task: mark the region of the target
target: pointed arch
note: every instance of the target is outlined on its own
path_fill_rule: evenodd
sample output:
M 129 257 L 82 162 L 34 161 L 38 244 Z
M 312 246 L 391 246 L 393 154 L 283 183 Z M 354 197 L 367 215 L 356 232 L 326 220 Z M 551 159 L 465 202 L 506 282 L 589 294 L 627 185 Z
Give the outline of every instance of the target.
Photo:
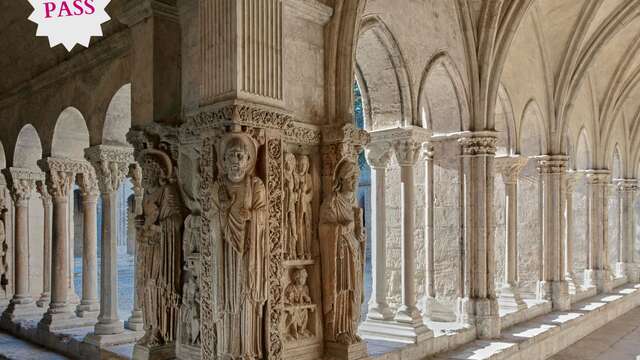
M 591 143 L 587 130 L 583 126 L 579 132 L 578 137 L 576 143 L 575 153 L 573 157 L 575 160 L 575 170 L 586 170 L 592 168 L 592 141 Z
M 611 171 L 612 179 L 619 179 L 623 177 L 623 164 L 624 164 L 623 160 L 622 153 L 619 143 L 615 143 L 610 159 L 610 167 Z
M 463 81 L 461 76 L 453 61 L 447 53 L 441 51 L 429 61 L 423 73 L 419 89 L 417 113 L 419 118 L 417 124 L 438 133 L 444 133 L 468 130 L 470 126 L 469 105 Z
M 40 170 L 37 163 L 42 157 L 42 143 L 37 131 L 33 125 L 29 124 L 23 126 L 18 135 L 16 142 L 12 163 L 14 167 L 26 168 L 38 171 Z
M 84 159 L 84 150 L 90 146 L 89 132 L 84 117 L 80 111 L 74 107 L 66 107 L 60 114 L 56 122 L 53 134 L 51 149 L 51 156 L 61 158 L 67 158 L 79 160 Z
M 126 138 L 126 136 L 131 126 L 131 83 L 122 86 L 114 95 L 111 100 L 107 109 L 103 130 L 102 143 L 106 145 L 128 145 Z
M 356 67 L 359 73 L 361 89 L 367 89 L 363 94 L 364 101 L 370 106 L 368 123 L 366 128 L 373 130 L 414 124 L 413 105 L 410 80 L 402 54 L 396 40 L 389 29 L 377 15 L 365 16 L 362 21 L 356 49 Z
M 524 109 L 521 120 L 517 143 L 517 147 L 518 153 L 528 156 L 532 156 L 545 154 L 547 151 L 547 143 L 545 121 L 541 110 L 537 102 L 533 99 L 529 100 Z
M 515 152 L 516 134 L 516 124 L 512 105 L 509 94 L 503 84 L 501 82 L 498 92 L 497 102 L 495 108 L 495 113 L 494 117 L 495 125 L 495 129 L 498 133 L 497 151 L 501 154 L 511 154 Z

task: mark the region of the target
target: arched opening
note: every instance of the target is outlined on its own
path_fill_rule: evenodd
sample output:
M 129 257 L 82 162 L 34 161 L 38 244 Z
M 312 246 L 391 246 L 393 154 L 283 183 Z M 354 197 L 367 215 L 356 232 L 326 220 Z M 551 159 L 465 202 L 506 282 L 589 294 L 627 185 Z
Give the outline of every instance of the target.
M 37 171 L 41 171 L 38 166 L 38 162 L 42 157 L 42 147 L 40 138 L 35 128 L 31 124 L 27 124 L 19 132 L 15 147 L 13 161 L 13 167 L 25 168 Z
M 59 158 L 66 158 L 78 160 L 84 159 L 84 150 L 90 146 L 89 133 L 85 120 L 80 111 L 73 107 L 68 107 L 62 111 L 57 120 L 53 135 L 52 141 L 51 156 Z
M 520 173 L 518 180 L 518 224 L 517 237 L 518 259 L 518 276 L 521 293 L 526 298 L 535 298 L 537 294 L 538 282 L 541 278 L 542 258 L 542 233 L 541 192 L 536 157 L 542 155 L 545 151 L 546 146 L 542 116 L 538 106 L 534 101 L 530 101 L 525 108 L 521 121 L 518 142 L 520 155 L 530 158 Z
M 583 128 L 579 133 L 574 154 L 576 175 L 575 184 L 575 189 L 573 193 L 574 225 L 573 258 L 573 268 L 576 278 L 577 284 L 584 284 L 584 271 L 587 265 L 588 250 L 589 246 L 587 228 L 588 224 L 587 217 L 587 204 L 588 200 L 586 178 L 583 171 L 590 169 L 591 165 L 591 146 L 586 129 Z
M 115 94 L 112 98 L 107 110 L 103 131 L 103 139 L 102 143 L 105 145 L 114 145 L 129 146 L 127 141 L 126 136 L 131 126 L 131 84 L 124 84 Z

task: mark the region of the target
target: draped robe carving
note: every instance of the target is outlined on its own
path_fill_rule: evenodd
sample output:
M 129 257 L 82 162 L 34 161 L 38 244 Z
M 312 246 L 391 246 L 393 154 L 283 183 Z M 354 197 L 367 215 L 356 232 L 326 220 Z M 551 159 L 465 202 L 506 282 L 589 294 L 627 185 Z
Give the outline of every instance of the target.
M 344 160 L 338 164 L 335 173 L 333 191 L 323 203 L 320 212 L 320 233 L 323 237 L 321 244 L 323 295 L 323 308 L 325 323 L 325 335 L 328 340 L 348 345 L 361 341 L 356 333 L 360 315 L 360 306 L 363 300 L 364 246 L 364 233 L 362 219 L 362 210 L 356 206 L 354 193 L 358 174 L 355 163 Z
M 241 135 L 231 137 L 223 148 L 223 157 L 220 161 L 223 174 L 213 185 L 212 192 L 213 202 L 211 218 L 213 241 L 218 243 L 218 272 L 217 285 L 214 289 L 217 306 L 218 357 L 226 359 L 264 359 L 264 318 L 267 295 L 267 271 L 269 252 L 266 235 L 266 191 L 262 180 L 252 175 L 256 152 L 251 140 Z

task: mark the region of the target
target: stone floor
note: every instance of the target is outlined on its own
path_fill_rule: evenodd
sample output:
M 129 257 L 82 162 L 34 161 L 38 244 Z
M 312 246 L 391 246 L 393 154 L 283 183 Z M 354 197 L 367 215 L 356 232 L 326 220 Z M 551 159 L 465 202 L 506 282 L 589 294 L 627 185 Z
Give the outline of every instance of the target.
M 589 335 L 551 358 L 550 360 L 636 360 L 640 359 L 640 308 L 636 308 L 599 329 Z
M 50 351 L 28 342 L 19 339 L 1 331 L 0 332 L 0 360 L 21 360 L 30 359 L 34 360 L 38 359 L 57 360 L 64 360 L 69 358 Z

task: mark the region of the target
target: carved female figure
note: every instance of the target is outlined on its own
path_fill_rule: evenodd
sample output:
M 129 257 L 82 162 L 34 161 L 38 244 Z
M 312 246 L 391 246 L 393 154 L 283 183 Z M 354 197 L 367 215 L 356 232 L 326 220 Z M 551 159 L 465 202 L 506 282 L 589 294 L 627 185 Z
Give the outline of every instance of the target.
M 228 359 L 263 359 L 263 348 L 264 310 L 267 297 L 267 287 L 268 279 L 267 270 L 269 254 L 266 232 L 266 191 L 262 180 L 253 174 L 257 155 L 257 146 L 247 134 L 233 132 L 229 134 L 221 141 L 218 161 L 221 175 L 213 185 L 213 203 L 211 217 L 213 241 L 218 250 L 216 287 L 215 291 L 217 318 L 217 348 L 219 358 Z
M 320 220 L 321 248 L 323 291 L 323 310 L 326 328 L 325 333 L 328 340 L 348 345 L 361 341 L 356 333 L 360 315 L 360 306 L 363 301 L 364 248 L 365 244 L 362 219 L 362 210 L 356 206 L 355 193 L 358 175 L 357 164 L 344 158 L 335 169 L 332 192 L 321 205 Z
M 313 225 L 312 222 L 312 212 L 313 186 L 311 174 L 309 173 L 310 165 L 308 156 L 304 155 L 300 155 L 297 160 L 296 175 L 296 179 L 298 191 L 297 210 L 297 215 L 298 245 L 297 252 L 300 257 L 311 258 L 311 246 Z
M 284 251 L 285 258 L 293 259 L 297 258 L 298 237 L 297 222 L 296 218 L 297 214 L 296 210 L 298 198 L 298 187 L 296 181 L 295 171 L 296 167 L 296 160 L 294 154 L 286 152 L 284 158 L 284 174 L 283 178 L 284 192 L 284 201 L 285 209 L 284 213 L 285 219 L 285 227 L 284 231 L 285 241 L 285 253 Z

